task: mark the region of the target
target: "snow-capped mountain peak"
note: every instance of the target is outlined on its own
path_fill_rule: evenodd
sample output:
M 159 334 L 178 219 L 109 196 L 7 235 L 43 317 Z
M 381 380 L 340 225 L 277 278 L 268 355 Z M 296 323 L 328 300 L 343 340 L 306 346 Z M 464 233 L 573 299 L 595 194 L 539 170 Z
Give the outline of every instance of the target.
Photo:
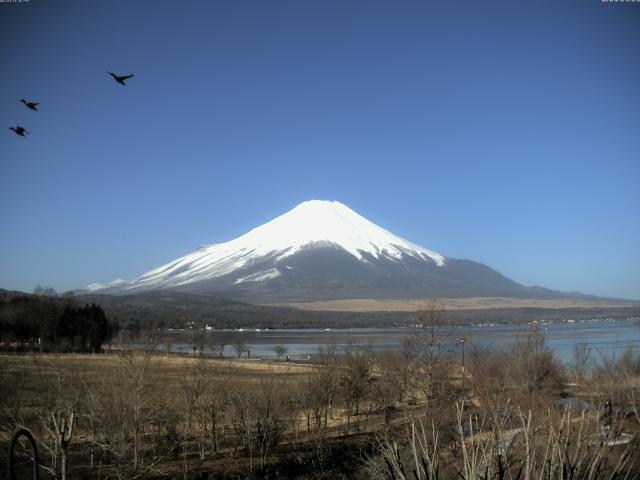
M 315 247 L 329 246 L 343 250 L 359 261 L 366 262 L 370 259 L 383 259 L 400 261 L 405 257 L 431 262 L 439 267 L 445 265 L 445 257 L 437 253 L 414 244 L 376 225 L 338 201 L 309 200 L 302 203 L 286 213 L 266 223 L 231 241 L 218 244 L 205 245 L 186 255 L 129 281 L 118 280 L 105 285 L 92 284 L 85 288 L 92 291 L 114 291 L 143 290 L 178 287 L 238 273 L 231 283 L 236 285 L 248 282 L 261 282 L 279 277 L 282 273 L 278 268 L 284 259 Z M 281 270 L 293 268 L 282 264 Z
M 309 200 L 300 204 L 288 212 L 234 240 L 223 245 L 232 245 L 255 249 L 256 253 L 265 254 L 278 251 L 282 253 L 281 258 L 294 254 L 302 248 L 316 242 L 328 242 L 339 246 L 359 259 L 363 258 L 363 253 L 368 253 L 377 258 L 385 252 L 386 256 L 400 258 L 403 253 L 429 257 L 440 266 L 444 261 L 444 257 L 436 253 L 418 246 L 379 227 L 341 203 L 336 201 Z

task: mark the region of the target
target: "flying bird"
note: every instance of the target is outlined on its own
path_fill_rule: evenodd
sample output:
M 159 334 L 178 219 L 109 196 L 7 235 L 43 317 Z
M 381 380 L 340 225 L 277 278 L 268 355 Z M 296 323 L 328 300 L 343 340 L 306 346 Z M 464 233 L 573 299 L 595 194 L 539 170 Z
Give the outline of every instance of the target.
M 9 127 L 10 129 L 11 130 L 15 132 L 16 134 L 20 136 L 25 137 L 25 133 L 29 133 L 25 128 L 18 125 L 19 126 L 13 127 Z
M 115 74 L 111 72 L 106 72 L 108 73 L 113 77 L 116 82 L 124 86 L 126 86 L 125 81 L 133 77 L 133 74 L 121 76 L 115 75 Z
M 39 104 L 40 103 L 28 101 L 24 99 L 19 100 L 26 105 L 29 108 L 35 111 L 38 111 L 37 107 Z

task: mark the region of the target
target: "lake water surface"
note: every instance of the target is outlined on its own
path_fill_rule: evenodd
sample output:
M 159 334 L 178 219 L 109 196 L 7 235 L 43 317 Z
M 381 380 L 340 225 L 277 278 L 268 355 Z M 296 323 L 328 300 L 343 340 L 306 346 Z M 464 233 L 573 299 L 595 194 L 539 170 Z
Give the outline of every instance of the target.
M 306 358 L 318 353 L 321 348 L 334 348 L 339 352 L 344 352 L 346 348 L 366 349 L 371 348 L 375 350 L 400 348 L 402 340 L 409 332 L 409 328 L 347 328 L 343 329 L 293 329 L 259 330 L 254 329 L 230 330 L 207 332 L 212 335 L 225 335 L 228 340 L 224 355 L 234 355 L 233 345 L 240 342 L 249 350 L 254 358 L 275 358 L 274 347 L 281 345 L 287 348 L 287 353 L 292 359 Z M 592 348 L 592 356 L 597 359 L 601 356 L 617 356 L 629 346 L 640 347 L 640 319 L 628 319 L 626 320 L 598 320 L 536 324 L 537 328 L 544 332 L 548 346 L 561 361 L 570 362 L 575 345 L 581 342 L 587 342 Z M 465 349 L 471 349 L 475 346 L 500 348 L 507 348 L 526 333 L 534 325 L 496 324 L 457 326 L 454 334 L 456 338 L 466 338 Z M 175 351 L 189 352 L 190 346 L 184 339 L 184 332 L 171 332 L 176 337 L 172 348 Z

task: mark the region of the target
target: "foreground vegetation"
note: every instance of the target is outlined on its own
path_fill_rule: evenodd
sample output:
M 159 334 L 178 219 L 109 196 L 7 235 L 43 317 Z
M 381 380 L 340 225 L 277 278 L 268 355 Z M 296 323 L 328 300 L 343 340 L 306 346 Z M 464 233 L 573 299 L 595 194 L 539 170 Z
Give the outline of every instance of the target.
M 122 479 L 145 478 L 244 478 L 491 479 L 638 478 L 640 449 L 637 439 L 618 435 L 622 431 L 633 435 L 639 430 L 640 356 L 631 349 L 618 359 L 594 358 L 587 345 L 577 347 L 572 365 L 561 366 L 547 348 L 541 331 L 531 330 L 506 351 L 480 350 L 468 345 L 465 365 L 450 352 L 458 339 L 438 307 L 421 313 L 415 330 L 406 338 L 400 350 L 380 352 L 355 347 L 344 354 L 324 350 L 311 365 L 158 353 L 157 337 L 151 336 L 146 348 L 112 354 L 40 354 L 0 356 L 0 440 L 6 453 L 12 432 L 27 427 L 36 437 L 40 454 L 41 478 L 89 478 Z M 26 475 L 31 451 L 21 442 L 17 450 L 18 469 Z M 599 408 L 611 398 L 611 408 Z

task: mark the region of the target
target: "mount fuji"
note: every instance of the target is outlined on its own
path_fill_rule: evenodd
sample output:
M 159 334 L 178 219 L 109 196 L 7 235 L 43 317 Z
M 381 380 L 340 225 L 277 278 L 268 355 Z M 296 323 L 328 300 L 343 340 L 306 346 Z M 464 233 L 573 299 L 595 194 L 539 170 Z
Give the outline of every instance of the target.
M 288 212 L 227 243 L 205 245 L 186 255 L 130 280 L 118 279 L 106 284 L 93 283 L 83 289 L 82 293 L 129 294 L 158 290 L 169 290 L 214 295 L 257 303 L 304 302 L 339 299 L 368 298 L 403 299 L 434 297 L 480 297 L 484 296 L 553 298 L 568 295 L 537 287 L 524 287 L 485 265 L 468 260 L 452 259 L 408 241 L 376 225 L 341 203 L 334 201 L 311 200 L 300 204 Z

